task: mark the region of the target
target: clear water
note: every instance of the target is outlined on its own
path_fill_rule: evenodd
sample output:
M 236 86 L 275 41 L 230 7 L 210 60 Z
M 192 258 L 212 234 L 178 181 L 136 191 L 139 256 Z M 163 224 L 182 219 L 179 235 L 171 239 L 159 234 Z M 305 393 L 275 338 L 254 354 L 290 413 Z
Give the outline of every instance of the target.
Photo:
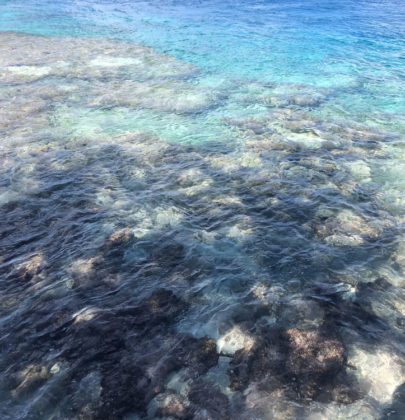
M 184 418 L 207 419 L 359 419 L 404 418 L 405 367 L 405 94 L 405 3 L 394 1 L 155 1 L 51 1 L 4 1 L 0 1 L 0 331 L 0 417 L 6 419 L 59 419 Z

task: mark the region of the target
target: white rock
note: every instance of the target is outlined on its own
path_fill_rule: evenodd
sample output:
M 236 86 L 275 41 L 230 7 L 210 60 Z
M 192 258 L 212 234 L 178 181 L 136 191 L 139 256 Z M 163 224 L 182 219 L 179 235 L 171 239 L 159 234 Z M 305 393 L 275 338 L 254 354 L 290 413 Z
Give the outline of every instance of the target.
M 167 226 L 175 226 L 179 224 L 183 218 L 183 215 L 176 207 L 173 206 L 169 207 L 158 207 L 154 209 L 156 216 L 156 227 L 161 228 Z
M 217 352 L 227 355 L 233 355 L 237 351 L 244 348 L 244 349 L 249 350 L 253 346 L 255 341 L 253 337 L 246 333 L 241 330 L 238 326 L 235 326 L 217 340 Z
M 59 372 L 60 370 L 60 364 L 58 363 L 56 363 L 51 367 L 50 372 L 50 373 L 55 374 Z
M 375 399 L 383 405 L 390 402 L 395 391 L 398 386 L 405 382 L 405 373 L 404 366 L 397 355 L 384 350 L 379 349 L 369 352 L 361 348 L 354 348 L 349 357 L 348 363 L 356 367 L 355 374 L 358 378 L 359 382 L 368 392 L 369 396 Z
M 94 318 L 97 314 L 97 313 L 101 312 L 101 309 L 94 307 L 86 307 L 81 310 L 73 314 L 74 322 L 75 324 L 79 322 L 88 321 Z
M 377 407 L 366 399 L 362 399 L 350 404 L 329 404 L 324 406 L 317 403 L 313 403 L 311 404 L 307 418 L 309 420 L 328 420 L 332 419 L 337 420 L 355 419 L 368 420 L 376 420 L 380 418 L 379 411 Z

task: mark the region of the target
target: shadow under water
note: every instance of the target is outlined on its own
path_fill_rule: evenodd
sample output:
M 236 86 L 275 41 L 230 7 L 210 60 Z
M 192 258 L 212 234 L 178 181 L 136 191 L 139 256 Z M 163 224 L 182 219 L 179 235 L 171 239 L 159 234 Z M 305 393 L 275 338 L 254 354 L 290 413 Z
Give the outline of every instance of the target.
M 5 140 L 1 143 L 0 207 L 1 336 L 0 341 L 0 416 L 4 419 L 69 419 L 174 418 L 181 419 L 400 418 L 403 412 L 405 299 L 404 175 L 395 169 L 403 167 L 404 152 L 396 135 L 363 124 L 322 119 L 320 108 L 330 93 L 299 85 L 263 85 L 251 80 L 214 90 L 198 82 L 198 69 L 138 45 L 103 39 L 45 38 L 24 34 L 0 33 L 0 128 Z M 174 121 L 196 124 L 213 116 L 217 140 L 193 143 L 168 141 L 153 130 L 141 129 L 137 114 L 158 129 Z M 218 109 L 231 110 L 240 102 L 266 106 L 260 114 L 217 117 Z

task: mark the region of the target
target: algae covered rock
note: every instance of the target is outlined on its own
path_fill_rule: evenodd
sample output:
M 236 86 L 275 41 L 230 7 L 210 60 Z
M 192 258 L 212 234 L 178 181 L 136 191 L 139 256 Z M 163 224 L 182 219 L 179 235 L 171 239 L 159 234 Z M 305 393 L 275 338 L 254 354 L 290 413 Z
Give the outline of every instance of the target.
M 231 380 L 231 389 L 236 390 L 244 390 L 251 382 L 259 382 L 262 386 L 272 388 L 274 384 L 273 380 L 277 379 L 282 387 L 293 390 L 298 393 L 298 397 L 314 399 L 321 395 L 322 388 L 328 383 L 335 384 L 331 387 L 338 387 L 342 380 L 338 375 L 344 374 L 345 358 L 345 350 L 342 342 L 336 334 L 328 334 L 326 330 L 309 330 L 289 329 L 284 331 L 274 328 L 266 328 L 250 350 L 242 349 L 236 352 L 234 357 L 230 364 L 229 372 Z

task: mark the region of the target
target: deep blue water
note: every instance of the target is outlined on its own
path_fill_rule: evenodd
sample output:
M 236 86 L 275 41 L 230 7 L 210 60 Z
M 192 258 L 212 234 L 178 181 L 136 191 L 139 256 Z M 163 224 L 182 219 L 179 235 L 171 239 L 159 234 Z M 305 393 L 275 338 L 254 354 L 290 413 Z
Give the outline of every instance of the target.
M 266 419 L 399 419 L 404 418 L 405 344 L 405 3 L 396 1 L 71 1 L 0 1 L 0 417 L 6 419 L 119 419 L 123 418 Z

